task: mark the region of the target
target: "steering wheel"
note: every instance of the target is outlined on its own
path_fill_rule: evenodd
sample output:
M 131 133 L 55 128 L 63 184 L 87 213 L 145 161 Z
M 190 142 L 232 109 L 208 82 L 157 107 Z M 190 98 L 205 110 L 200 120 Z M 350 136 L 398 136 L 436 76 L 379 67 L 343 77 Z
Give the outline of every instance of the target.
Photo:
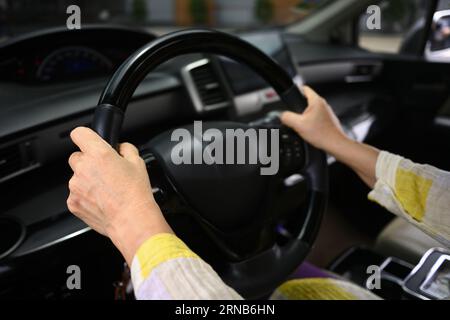
M 269 116 L 261 121 L 251 124 L 232 122 L 203 122 L 204 129 L 213 128 L 225 134 L 226 129 L 267 128 L 272 134 L 280 129 L 280 171 L 274 175 L 260 175 L 261 164 L 216 164 L 176 165 L 171 160 L 171 151 L 177 142 L 170 141 L 172 130 L 162 133 L 148 144 L 157 165 L 165 180 L 164 186 L 178 201 L 163 204 L 175 210 L 181 202 L 189 213 L 216 246 L 221 257 L 213 266 L 225 282 L 246 298 L 260 298 L 269 294 L 293 272 L 305 258 L 315 239 L 327 201 L 328 183 L 326 155 L 303 141 L 293 132 L 281 125 L 277 117 Z M 205 53 L 222 55 L 248 66 L 268 82 L 290 110 L 301 112 L 306 107 L 306 100 L 288 74 L 273 60 L 254 46 L 232 35 L 210 30 L 194 29 L 175 32 L 161 37 L 139 49 L 122 64 L 109 81 L 102 94 L 94 116 L 93 129 L 113 147 L 117 145 L 125 111 L 135 89 L 147 74 L 162 63 L 179 55 L 193 53 Z M 193 154 L 204 149 L 204 142 L 198 141 L 188 145 Z M 286 183 L 288 177 L 296 177 L 296 183 Z M 193 124 L 182 128 L 192 132 Z M 250 148 L 249 153 L 258 152 L 256 148 Z M 283 225 L 289 220 L 289 227 Z

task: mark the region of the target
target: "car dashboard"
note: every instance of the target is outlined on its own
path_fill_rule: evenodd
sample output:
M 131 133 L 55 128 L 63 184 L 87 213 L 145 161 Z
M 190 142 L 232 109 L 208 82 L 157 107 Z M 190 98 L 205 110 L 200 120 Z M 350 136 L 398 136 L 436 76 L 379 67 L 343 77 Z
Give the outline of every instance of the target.
M 7 259 L 13 261 L 65 242 L 90 230 L 85 224 L 70 214 L 66 206 L 67 186 L 71 173 L 67 163 L 68 156 L 76 149 L 69 139 L 70 130 L 80 125 L 89 126 L 97 103 L 103 88 L 114 71 L 125 59 L 143 45 L 156 38 L 150 32 L 117 27 L 91 27 L 76 31 L 52 30 L 19 38 L 0 47 L 0 161 L 0 217 L 12 217 L 25 225 L 26 235 Z M 251 71 L 227 59 L 198 53 L 179 57 L 166 63 L 147 76 L 137 89 L 128 108 L 122 139 L 141 145 L 163 130 L 200 119 L 227 119 L 250 122 L 273 110 L 281 110 L 283 106 L 276 93 Z M 375 116 L 368 111 L 368 104 L 380 94 L 376 81 L 383 68 L 383 63 L 368 53 L 353 49 L 339 55 L 336 48 L 323 49 L 322 45 L 308 43 L 292 35 L 283 35 L 277 31 L 240 35 L 270 55 L 286 69 L 297 82 L 317 86 L 333 107 L 349 133 L 359 140 L 365 140 Z

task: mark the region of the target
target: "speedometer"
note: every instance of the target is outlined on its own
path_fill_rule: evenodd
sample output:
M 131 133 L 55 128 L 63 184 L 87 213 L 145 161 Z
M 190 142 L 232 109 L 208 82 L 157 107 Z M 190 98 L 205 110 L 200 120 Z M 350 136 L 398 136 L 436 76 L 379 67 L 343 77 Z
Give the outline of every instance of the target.
M 108 75 L 113 70 L 113 63 L 105 56 L 97 51 L 86 47 L 78 46 L 74 46 L 70 47 L 64 47 L 54 51 L 47 56 L 42 62 L 36 72 L 36 78 L 40 81 L 51 82 L 49 81 L 72 80 L 77 80 L 91 77 Z

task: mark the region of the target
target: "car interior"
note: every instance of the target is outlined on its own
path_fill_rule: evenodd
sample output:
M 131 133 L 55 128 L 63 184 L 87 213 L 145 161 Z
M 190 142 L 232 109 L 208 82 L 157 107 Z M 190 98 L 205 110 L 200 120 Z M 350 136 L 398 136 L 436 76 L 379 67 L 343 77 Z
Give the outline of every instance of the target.
M 339 118 L 347 134 L 357 140 L 422 163 L 450 171 L 450 54 L 433 59 L 442 48 L 433 45 L 436 20 L 449 18 L 450 1 L 414 1 L 420 9 L 402 19 L 408 22 L 397 45 L 387 42 L 380 50 L 372 48 L 383 41 L 383 32 L 372 35 L 362 26 L 368 17 L 367 7 L 375 2 L 387 13 L 395 1 L 337 0 L 324 2 L 302 21 L 276 26 L 226 30 L 217 34 L 205 25 L 198 29 L 176 28 L 186 31 L 184 41 L 192 47 L 199 34 L 195 50 L 183 50 L 161 62 L 145 74 L 130 98 L 119 139 L 136 144 L 148 166 L 155 198 L 176 234 L 216 270 L 230 286 L 249 299 L 264 299 L 305 261 L 364 287 L 369 277 L 368 266 L 380 266 L 382 287 L 371 291 L 385 299 L 438 299 L 422 285 L 437 261 L 450 254 L 442 244 L 368 199 L 369 188 L 351 170 L 328 156 L 321 155 L 287 133 L 281 135 L 283 168 L 273 182 L 277 199 L 271 202 L 270 210 L 277 213 L 269 228 L 257 233 L 234 227 L 218 236 L 217 225 L 234 226 L 234 221 L 245 217 L 262 223 L 268 210 L 263 210 L 252 192 L 258 189 L 241 171 L 230 172 L 227 180 L 213 180 L 208 171 L 183 172 L 185 182 L 176 180 L 187 201 L 177 199 L 164 174 L 180 174 L 164 164 L 162 147 L 154 143 L 171 129 L 190 125 L 198 119 L 208 123 L 238 123 L 244 126 L 267 126 L 273 119 L 273 113 L 291 108 L 277 86 L 278 77 L 289 76 L 290 84 L 307 84 L 325 98 Z M 82 25 L 82 29 L 68 30 L 64 25 L 21 34 L 0 42 L 0 246 L 0 299 L 114 299 L 128 276 L 124 260 L 108 239 L 96 233 L 68 211 L 66 203 L 71 172 L 67 159 L 76 148 L 68 135 L 77 126 L 95 126 L 94 115 L 119 71 L 131 65 L 136 50 L 151 50 L 155 40 L 169 41 L 172 36 L 139 26 L 104 23 Z M 68 265 L 79 265 L 83 273 L 82 290 L 69 290 L 66 285 Z M 285 251 L 307 224 L 308 246 Z M 319 167 L 303 171 L 297 170 L 306 152 Z M 275 262 L 257 258 L 271 250 L 271 256 L 296 256 Z M 192 208 L 213 212 L 201 223 Z M 232 50 L 211 50 L 232 42 L 237 39 Z M 322 196 L 314 196 L 316 182 Z

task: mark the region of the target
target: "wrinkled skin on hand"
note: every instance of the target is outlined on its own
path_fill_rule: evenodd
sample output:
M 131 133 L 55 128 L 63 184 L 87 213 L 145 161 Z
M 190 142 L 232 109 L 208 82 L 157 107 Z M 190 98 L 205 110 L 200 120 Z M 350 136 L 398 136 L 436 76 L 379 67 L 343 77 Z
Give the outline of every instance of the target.
M 131 259 L 140 244 L 155 233 L 172 232 L 165 220 L 154 198 L 145 163 L 139 155 L 137 148 L 128 143 L 121 144 L 118 153 L 91 129 L 81 127 L 73 130 L 71 136 L 74 143 L 79 147 L 80 151 L 72 154 L 69 159 L 69 164 L 74 173 L 69 182 L 70 195 L 67 200 L 67 205 L 69 210 L 96 231 L 110 238 L 123 254 L 127 260 Z

